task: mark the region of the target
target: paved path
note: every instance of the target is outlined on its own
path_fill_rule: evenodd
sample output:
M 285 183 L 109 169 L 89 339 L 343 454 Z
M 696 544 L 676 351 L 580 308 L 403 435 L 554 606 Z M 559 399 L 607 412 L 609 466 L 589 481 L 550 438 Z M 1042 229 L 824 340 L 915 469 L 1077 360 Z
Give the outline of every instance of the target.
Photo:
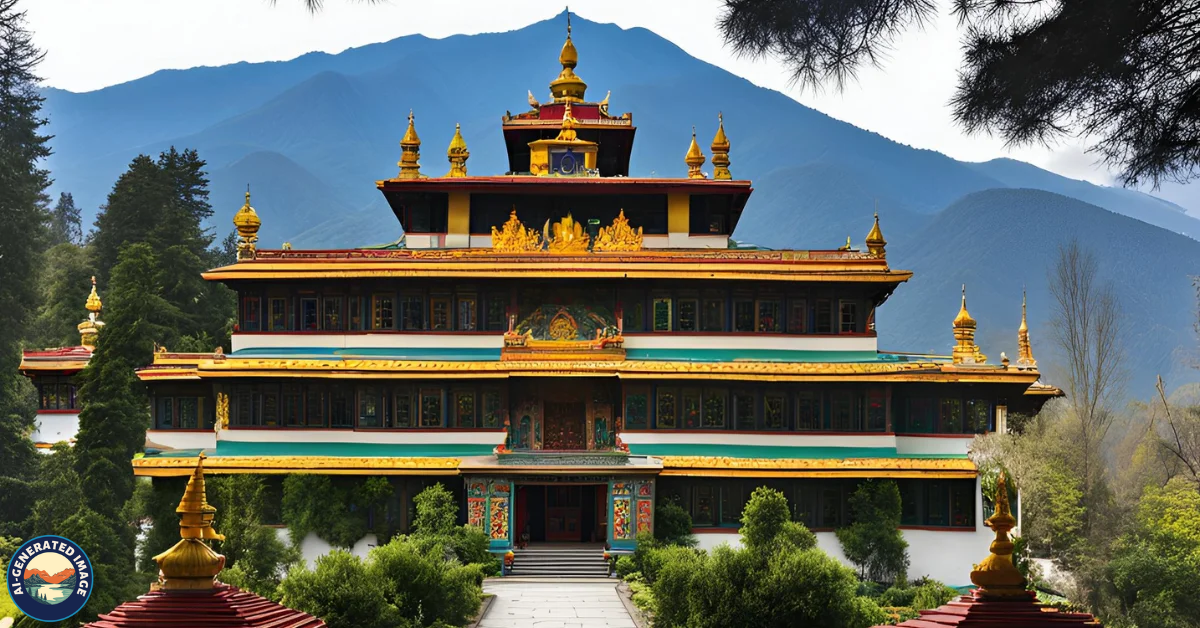
M 490 579 L 483 584 L 483 591 L 497 595 L 477 628 L 637 628 L 618 595 L 616 580 L 569 581 L 514 581 L 510 579 Z

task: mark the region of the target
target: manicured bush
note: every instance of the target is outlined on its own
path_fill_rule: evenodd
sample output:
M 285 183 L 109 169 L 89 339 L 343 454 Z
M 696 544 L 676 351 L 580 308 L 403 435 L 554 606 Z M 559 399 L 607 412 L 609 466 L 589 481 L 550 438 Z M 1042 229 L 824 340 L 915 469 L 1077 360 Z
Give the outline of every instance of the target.
M 624 579 L 632 573 L 638 572 L 632 557 L 628 556 L 621 556 L 616 559 L 615 572 L 619 578 Z
M 325 475 L 293 474 L 286 477 L 283 484 L 282 515 L 294 543 L 299 544 L 310 531 L 334 546 L 349 549 L 372 529 L 368 524 L 368 514 L 372 508 L 382 508 L 393 493 L 390 483 L 385 478 L 335 478 Z M 377 523 L 381 537 L 387 537 L 389 532 L 381 524 Z
M 660 502 L 656 507 L 654 515 L 654 536 L 661 544 L 692 547 L 698 542 L 692 532 L 693 523 L 689 513 L 685 509 L 673 502 Z
M 429 544 L 421 542 L 414 537 L 396 537 L 386 544 L 372 550 L 368 558 L 371 575 L 382 582 L 385 599 L 416 626 L 430 626 L 439 621 L 454 626 L 464 625 L 478 610 L 482 593 L 480 586 L 482 575 L 480 565 L 462 565 L 446 546 L 437 543 Z
M 294 567 L 280 586 L 282 604 L 311 614 L 323 620 L 331 628 L 394 628 L 410 625 L 395 606 L 389 603 L 385 595 L 386 582 L 371 570 L 362 560 L 346 551 L 336 549 L 317 559 L 315 569 L 311 570 L 303 566 Z
M 673 552 L 662 561 L 652 586 L 652 592 L 654 601 L 654 623 L 657 628 L 665 628 L 682 627 L 686 625 L 689 615 L 688 595 L 692 585 L 692 580 L 704 561 L 704 555 L 694 551 L 687 550 L 679 552 Z M 666 603 L 658 603 L 658 600 L 666 600 Z
M 440 535 L 449 534 L 456 525 L 458 514 L 458 505 L 453 495 L 440 482 L 424 489 L 414 497 L 416 516 L 413 523 L 413 534 Z
M 917 610 L 933 609 L 942 606 L 961 594 L 957 590 L 946 585 L 939 581 L 926 578 L 913 582 L 913 598 L 910 606 Z
M 847 559 L 857 567 L 860 578 L 881 582 L 893 582 L 906 572 L 909 562 L 907 554 L 907 544 L 898 528 L 902 511 L 900 493 L 894 481 L 866 480 L 860 484 L 851 496 L 849 502 L 852 524 L 836 531 Z

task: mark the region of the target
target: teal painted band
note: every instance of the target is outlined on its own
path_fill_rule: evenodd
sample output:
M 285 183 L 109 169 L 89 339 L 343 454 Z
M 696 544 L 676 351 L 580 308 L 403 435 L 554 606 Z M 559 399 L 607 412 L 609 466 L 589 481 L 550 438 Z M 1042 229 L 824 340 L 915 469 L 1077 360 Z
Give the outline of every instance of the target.
M 216 456 L 330 456 L 353 457 L 460 457 L 486 455 L 492 452 L 493 447 L 489 445 L 465 444 L 420 444 L 338 443 L 251 442 L 217 441 Z
M 895 447 L 815 447 L 702 444 L 629 444 L 630 450 L 633 454 L 657 456 L 699 456 L 747 458 L 790 459 L 884 458 L 913 457 L 898 455 Z

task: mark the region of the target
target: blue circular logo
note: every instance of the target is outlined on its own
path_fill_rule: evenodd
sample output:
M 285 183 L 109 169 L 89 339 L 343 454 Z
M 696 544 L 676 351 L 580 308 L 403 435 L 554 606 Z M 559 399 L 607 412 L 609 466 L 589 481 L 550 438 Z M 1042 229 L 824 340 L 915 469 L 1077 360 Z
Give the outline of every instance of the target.
M 89 599 L 94 583 L 94 572 L 86 553 L 75 543 L 61 536 L 47 535 L 31 539 L 23 544 L 11 558 L 6 573 L 8 593 L 18 608 L 31 618 L 44 622 L 57 622 L 67 619 L 79 612 Z

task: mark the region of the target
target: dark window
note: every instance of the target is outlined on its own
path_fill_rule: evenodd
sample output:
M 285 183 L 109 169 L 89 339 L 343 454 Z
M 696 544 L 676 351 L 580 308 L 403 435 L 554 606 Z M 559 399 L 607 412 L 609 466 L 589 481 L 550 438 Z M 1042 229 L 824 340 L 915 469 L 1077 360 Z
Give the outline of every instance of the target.
M 962 427 L 962 403 L 960 399 L 956 398 L 946 398 L 941 400 L 940 406 L 941 410 L 940 414 L 939 431 L 942 433 L 958 434 L 963 432 Z
M 622 318 L 623 331 L 634 332 L 641 332 L 645 330 L 645 296 L 643 292 L 639 291 L 629 291 L 622 294 L 621 299 Z
M 755 329 L 755 312 L 754 301 L 739 299 L 734 301 L 734 332 L 753 332 Z
M 277 386 L 265 386 L 261 388 L 262 406 L 262 425 L 269 426 L 277 426 L 280 424 L 279 419 L 279 395 Z
M 725 390 L 721 389 L 706 389 L 703 405 L 703 428 L 724 428 L 726 425 L 726 416 L 727 394 Z
M 936 526 L 947 526 L 949 521 L 949 496 L 946 484 L 939 481 L 929 483 L 925 501 L 925 525 Z
M 726 302 L 724 298 L 712 299 L 714 298 L 705 298 L 703 306 L 702 331 L 707 332 L 720 332 L 725 331 L 725 320 Z
M 820 516 L 818 526 L 822 528 L 836 528 L 842 526 L 843 516 L 842 491 L 840 483 L 824 484 L 820 492 Z
M 820 334 L 829 334 L 833 333 L 832 309 L 832 302 L 827 299 L 817 299 L 815 307 L 815 333 Z
M 684 389 L 681 394 L 682 404 L 682 412 L 681 417 L 684 427 L 689 428 L 695 428 L 701 425 L 701 411 L 702 405 L 700 391 L 697 389 Z
M 717 492 L 714 486 L 710 484 L 706 484 L 693 487 L 693 509 L 692 514 L 694 526 L 710 526 L 715 524 L 717 520 Z
M 935 411 L 934 400 L 927 398 L 913 398 L 908 401 L 908 415 L 906 421 L 906 431 L 914 433 L 929 433 L 933 431 Z
M 323 297 L 322 330 L 330 330 L 337 331 L 342 329 L 344 324 L 343 309 L 343 302 L 341 297 Z
M 797 485 L 795 492 L 794 514 L 792 518 L 810 528 L 816 527 L 818 511 L 819 493 L 815 482 L 802 482 Z
M 270 304 L 270 331 L 284 331 L 288 329 L 287 306 L 287 299 L 283 298 L 271 298 L 269 302 Z
M 261 425 L 261 395 L 254 387 L 246 386 L 239 386 L 236 390 L 234 400 L 235 407 L 234 414 L 234 424 L 241 426 L 256 426 Z
M 358 398 L 358 426 L 362 428 L 377 428 L 384 427 L 383 420 L 383 410 L 379 390 L 374 387 L 364 387 L 359 389 Z
M 868 391 L 867 402 L 867 424 L 866 429 L 869 431 L 881 432 L 886 430 L 886 393 L 884 389 L 878 388 L 873 388 Z
M 807 302 L 803 300 L 790 300 L 789 305 L 788 318 L 787 325 L 788 333 L 797 334 L 803 334 L 808 332 L 808 317 Z
M 354 331 L 361 331 L 365 329 L 366 321 L 362 311 L 363 298 L 359 296 L 348 296 L 347 329 Z
M 174 398 L 170 397 L 157 397 L 155 405 L 155 417 L 157 429 L 171 429 L 175 426 L 174 421 Z
M 783 394 L 777 393 L 768 393 L 764 395 L 763 404 L 763 425 L 764 429 L 773 430 L 780 430 L 785 429 L 785 412 L 786 400 Z
M 430 329 L 436 331 L 448 331 L 452 329 L 450 297 L 434 297 L 430 299 L 430 318 L 431 324 Z
M 345 389 L 340 387 L 335 387 L 331 390 L 330 397 L 330 413 L 331 427 L 336 428 L 346 428 L 353 427 L 353 421 L 350 408 L 351 400 Z
M 422 389 L 420 397 L 421 427 L 425 428 L 434 427 L 443 427 L 442 391 L 438 389 Z
M 315 331 L 319 329 L 318 302 L 316 298 L 300 298 L 301 316 L 301 329 L 308 331 Z
M 843 301 L 840 304 L 840 325 L 839 329 L 841 333 L 854 333 L 858 331 L 857 324 L 857 304 L 853 302 Z
M 674 429 L 678 427 L 677 418 L 678 413 L 677 398 L 677 391 L 673 388 L 658 388 L 655 417 L 657 427 L 661 429 Z
M 855 416 L 854 397 L 850 392 L 844 391 L 835 391 L 831 396 L 832 429 L 835 431 L 859 431 Z
M 669 297 L 659 297 L 653 299 L 653 332 L 672 331 L 672 299 Z
M 754 430 L 756 427 L 756 400 L 754 394 L 746 391 L 734 392 L 733 399 L 734 422 L 737 430 Z
M 37 386 L 39 393 L 39 410 L 68 410 L 77 408 L 76 390 L 74 385 L 66 383 L 42 383 Z
M 456 427 L 465 428 L 472 428 L 476 426 L 476 400 L 474 391 L 459 391 L 455 393 L 455 407 Z
M 803 391 L 796 394 L 796 430 L 818 430 L 822 429 L 820 394 L 812 391 Z
M 414 427 L 413 416 L 413 395 L 411 390 L 405 389 L 395 391 L 394 398 L 393 411 L 394 413 L 393 426 L 397 428 L 409 428 Z
M 627 392 L 625 398 L 625 429 L 644 429 L 647 427 L 648 411 L 648 394 L 643 390 L 639 390 L 635 392 Z
M 379 330 L 390 330 L 394 328 L 395 321 L 394 312 L 394 300 L 392 295 L 388 294 L 378 294 L 373 296 L 372 303 L 372 329 Z
M 303 425 L 303 421 L 302 394 L 300 386 L 295 384 L 286 384 L 282 386 L 281 401 L 281 413 L 283 424 L 290 427 L 297 427 Z
M 775 299 L 762 299 L 757 302 L 756 313 L 756 327 L 757 332 L 774 333 L 781 331 L 781 308 L 780 301 Z
M 259 331 L 261 323 L 261 300 L 257 297 L 243 297 L 243 312 L 242 331 Z
M 981 434 L 987 432 L 990 428 L 991 407 L 988 401 L 984 399 L 971 399 L 967 401 L 967 431 L 971 433 Z
M 475 296 L 460 296 L 457 300 L 457 329 L 460 331 L 475 331 L 477 328 L 477 302 Z
M 506 310 L 507 310 L 508 295 L 496 293 L 488 295 L 486 301 L 486 307 L 484 325 L 484 329 L 491 331 L 503 331 L 507 330 Z
M 425 306 L 423 297 L 419 295 L 405 295 L 400 298 L 400 329 L 407 331 L 419 331 L 425 329 Z
M 500 391 L 496 390 L 488 390 L 484 389 L 482 396 L 483 427 L 488 428 L 502 427 L 503 420 L 502 397 Z
M 306 394 L 306 420 L 308 427 L 315 427 L 322 428 L 326 426 L 326 419 L 328 399 L 328 394 L 325 390 L 318 388 L 310 388 Z
M 743 490 L 741 481 L 725 482 L 721 487 L 722 506 L 720 516 L 721 525 L 740 525 L 742 513 L 748 496 Z
M 694 332 L 698 330 L 698 301 L 695 299 L 680 299 L 678 302 L 678 313 L 679 331 L 688 332 Z

